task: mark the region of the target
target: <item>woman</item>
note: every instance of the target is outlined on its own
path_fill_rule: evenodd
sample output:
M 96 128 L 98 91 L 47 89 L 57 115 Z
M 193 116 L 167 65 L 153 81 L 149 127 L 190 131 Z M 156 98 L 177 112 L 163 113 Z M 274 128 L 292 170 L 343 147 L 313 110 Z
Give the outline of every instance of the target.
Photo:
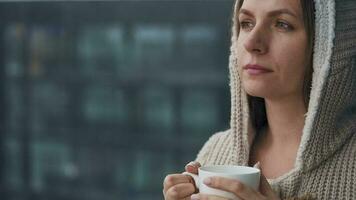
M 200 165 L 253 165 L 258 162 L 262 173 L 259 191 L 255 191 L 239 182 L 223 178 L 213 178 L 205 181 L 212 187 L 232 192 L 242 199 L 356 199 L 356 48 L 356 0 L 314 0 L 237 0 L 234 11 L 230 65 L 231 97 L 231 126 L 230 130 L 213 135 L 206 143 L 198 154 L 196 161 L 187 165 L 186 170 L 195 174 Z M 163 192 L 166 200 L 185 199 L 223 199 L 223 198 L 196 193 L 196 189 L 190 177 L 182 174 L 171 174 L 165 178 Z

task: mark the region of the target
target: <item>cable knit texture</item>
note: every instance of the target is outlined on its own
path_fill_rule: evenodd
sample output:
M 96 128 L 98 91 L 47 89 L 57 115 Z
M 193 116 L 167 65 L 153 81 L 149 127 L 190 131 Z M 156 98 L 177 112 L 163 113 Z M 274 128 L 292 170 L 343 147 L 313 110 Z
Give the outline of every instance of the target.
M 303 133 L 294 168 L 287 173 L 275 179 L 269 181 L 274 190 L 283 199 L 356 199 L 356 72 L 356 0 L 315 0 L 315 37 L 313 61 L 314 70 L 310 100 Z M 241 86 L 241 81 L 237 71 L 236 42 L 235 19 L 233 18 L 231 53 L 229 62 L 231 97 L 231 114 L 230 129 L 224 132 L 216 133 L 208 140 L 199 153 L 196 160 L 203 165 L 217 164 L 248 165 L 250 141 L 254 137 L 248 127 L 249 116 L 246 95 Z

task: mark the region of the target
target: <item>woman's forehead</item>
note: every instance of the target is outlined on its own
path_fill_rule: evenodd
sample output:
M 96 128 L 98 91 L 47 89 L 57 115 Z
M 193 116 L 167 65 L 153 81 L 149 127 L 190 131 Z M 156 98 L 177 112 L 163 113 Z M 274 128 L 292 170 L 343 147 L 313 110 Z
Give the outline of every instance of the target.
M 298 18 L 302 18 L 302 11 L 300 3 L 300 0 L 244 0 L 244 1 L 240 10 L 244 11 L 246 13 L 247 10 L 250 14 L 260 13 L 273 14 L 289 14 Z

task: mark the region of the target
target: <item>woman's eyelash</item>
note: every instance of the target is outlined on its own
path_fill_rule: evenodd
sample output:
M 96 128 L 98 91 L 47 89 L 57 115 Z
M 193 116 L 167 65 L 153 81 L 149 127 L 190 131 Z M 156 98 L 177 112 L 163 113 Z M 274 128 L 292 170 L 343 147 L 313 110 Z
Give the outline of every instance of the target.
M 277 21 L 275 26 L 278 28 L 280 28 L 287 31 L 290 31 L 294 29 L 290 24 L 283 21 Z M 251 21 L 242 21 L 238 24 L 240 24 L 241 29 L 252 29 L 254 25 Z
M 243 30 L 244 29 L 252 28 L 253 26 L 253 24 L 251 22 L 247 21 L 242 21 L 240 22 L 240 26 Z
M 285 22 L 281 21 L 277 21 L 276 25 L 279 29 L 280 28 L 287 30 L 293 30 L 293 27 L 289 24 Z

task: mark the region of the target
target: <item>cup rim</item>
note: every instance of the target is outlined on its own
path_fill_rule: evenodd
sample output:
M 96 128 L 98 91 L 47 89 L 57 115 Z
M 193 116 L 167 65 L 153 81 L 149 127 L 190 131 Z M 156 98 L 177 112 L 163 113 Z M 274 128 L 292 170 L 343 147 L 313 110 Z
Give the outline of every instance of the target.
M 233 170 L 233 168 L 238 169 L 242 169 L 240 168 L 247 169 L 249 170 L 244 172 L 245 173 L 238 172 L 234 172 L 229 174 L 253 174 L 260 173 L 260 169 L 248 166 L 232 165 L 207 165 L 199 168 L 199 170 L 212 173 L 221 174 L 225 174 L 227 173 L 219 170 L 224 170 L 221 168 L 228 168 Z M 216 170 L 211 170 L 211 168 L 213 168 Z

